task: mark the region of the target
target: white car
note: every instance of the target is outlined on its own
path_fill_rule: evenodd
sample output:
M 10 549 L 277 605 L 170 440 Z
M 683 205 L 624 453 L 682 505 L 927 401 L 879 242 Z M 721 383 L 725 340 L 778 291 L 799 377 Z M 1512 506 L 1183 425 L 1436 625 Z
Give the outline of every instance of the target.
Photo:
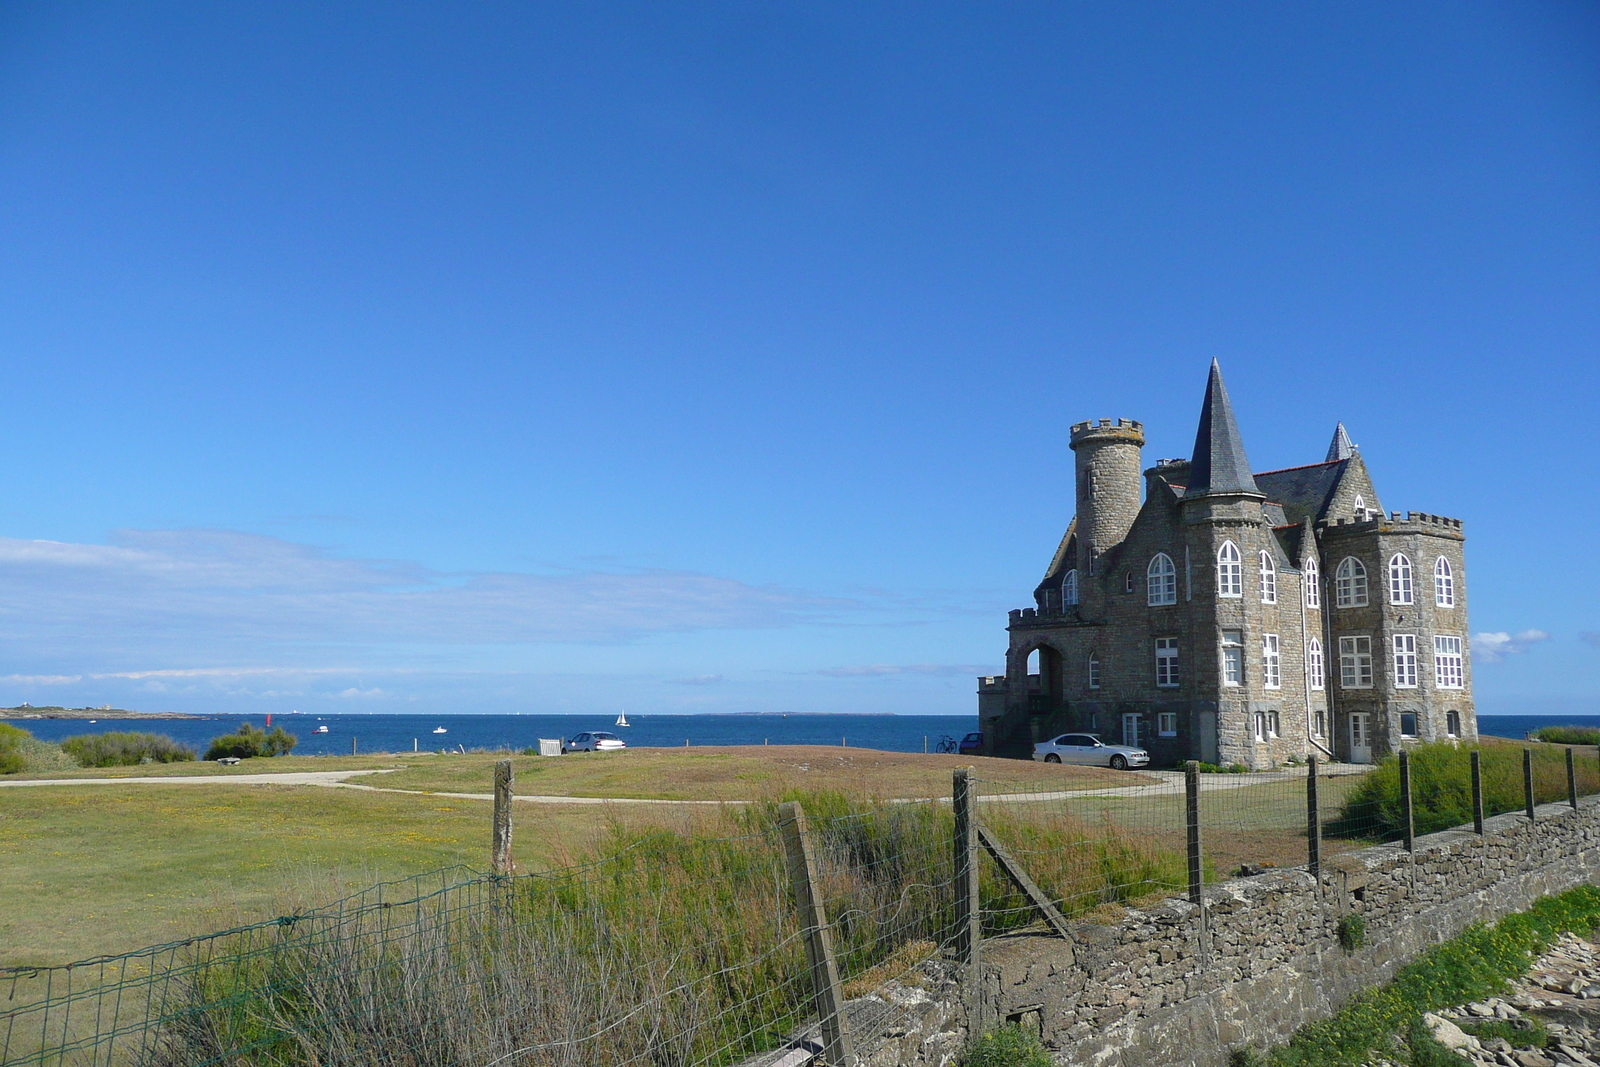
M 1060 735 L 1052 740 L 1036 743 L 1032 758 L 1037 761 L 1083 765 L 1106 766 L 1119 770 L 1148 766 L 1150 759 L 1148 752 L 1141 748 L 1118 745 L 1106 745 L 1095 734 L 1076 733 Z
M 562 752 L 593 751 L 612 751 L 624 749 L 626 744 L 613 733 L 595 731 L 580 733 L 562 743 Z

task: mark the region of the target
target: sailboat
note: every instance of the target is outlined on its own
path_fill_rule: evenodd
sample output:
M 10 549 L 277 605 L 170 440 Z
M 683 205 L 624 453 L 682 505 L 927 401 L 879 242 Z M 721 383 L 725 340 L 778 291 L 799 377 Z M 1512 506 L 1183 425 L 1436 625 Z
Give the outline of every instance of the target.
M 619 727 L 627 727 L 630 725 L 626 717 L 625 710 L 623 710 L 616 720 L 615 725 Z

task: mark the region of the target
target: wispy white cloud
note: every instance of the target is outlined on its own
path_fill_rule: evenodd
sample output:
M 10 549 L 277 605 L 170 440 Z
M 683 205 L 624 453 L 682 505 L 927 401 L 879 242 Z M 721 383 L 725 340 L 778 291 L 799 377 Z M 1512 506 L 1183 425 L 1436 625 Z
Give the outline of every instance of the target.
M 28 685 L 72 685 L 83 681 L 84 675 L 34 675 L 12 674 L 0 677 L 0 681 Z
M 1471 642 L 1472 653 L 1477 661 L 1491 663 L 1503 661 L 1506 657 L 1527 651 L 1532 645 L 1548 640 L 1550 635 L 1543 630 L 1530 629 L 1514 634 L 1503 632 L 1483 632 L 1472 635 Z

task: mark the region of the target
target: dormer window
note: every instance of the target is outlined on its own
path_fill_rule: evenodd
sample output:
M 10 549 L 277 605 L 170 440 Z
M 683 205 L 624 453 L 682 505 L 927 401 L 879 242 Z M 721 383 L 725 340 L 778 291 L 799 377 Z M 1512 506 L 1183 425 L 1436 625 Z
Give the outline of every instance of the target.
M 1072 569 L 1067 572 L 1061 586 L 1061 595 L 1063 607 L 1075 606 L 1079 603 L 1078 586 L 1078 573 L 1076 569 Z
M 1363 497 L 1358 494 L 1355 498 L 1353 504 L 1353 508 L 1356 521 L 1363 522 L 1368 519 L 1368 511 Z

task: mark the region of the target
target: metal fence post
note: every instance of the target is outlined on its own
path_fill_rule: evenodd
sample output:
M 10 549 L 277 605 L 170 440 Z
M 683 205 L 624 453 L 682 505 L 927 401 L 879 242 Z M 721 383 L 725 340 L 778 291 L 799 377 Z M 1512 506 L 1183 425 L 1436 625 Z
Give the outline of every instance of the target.
M 1472 807 L 1475 832 L 1481 837 L 1484 833 L 1484 810 L 1481 777 L 1480 751 L 1475 749 L 1470 752 Z
M 808 839 L 805 816 L 799 802 L 786 802 L 779 807 L 779 819 L 785 846 L 788 867 L 804 936 L 813 992 L 823 1036 L 823 1062 L 830 1067 L 849 1067 L 853 1058 L 843 1012 L 843 996 L 823 901 L 818 893 L 815 866 Z
M 510 759 L 496 762 L 494 778 L 494 800 L 491 857 L 491 870 L 496 874 L 509 874 L 512 870 L 512 808 L 514 781 L 513 763 Z
M 1535 798 L 1533 782 L 1532 761 L 1532 754 L 1531 749 L 1525 747 L 1523 755 L 1523 771 L 1525 794 L 1525 816 L 1530 820 L 1535 819 Z
M 1203 874 L 1200 821 L 1199 770 L 1197 761 L 1189 760 L 1185 765 L 1186 834 L 1188 873 L 1188 896 L 1191 903 L 1199 906 L 1202 902 Z
M 1574 759 L 1574 750 L 1570 747 L 1566 747 L 1566 767 L 1569 801 L 1571 807 L 1576 810 L 1578 806 L 1578 798 Z
M 1409 761 L 1409 753 L 1402 749 L 1398 754 L 1404 839 L 1404 846 L 1407 852 L 1414 851 L 1413 808 Z
M 1317 757 L 1311 754 L 1308 758 L 1307 792 L 1308 870 L 1315 881 L 1320 878 L 1320 839 L 1321 835 L 1317 769 Z
M 973 1032 L 982 1032 L 982 1017 L 980 952 L 981 948 L 981 905 L 979 893 L 978 844 L 977 823 L 973 809 L 975 779 L 971 767 L 953 771 L 952 802 L 955 822 L 954 845 L 954 874 L 955 904 L 953 942 L 956 958 L 965 967 L 968 1006 Z

